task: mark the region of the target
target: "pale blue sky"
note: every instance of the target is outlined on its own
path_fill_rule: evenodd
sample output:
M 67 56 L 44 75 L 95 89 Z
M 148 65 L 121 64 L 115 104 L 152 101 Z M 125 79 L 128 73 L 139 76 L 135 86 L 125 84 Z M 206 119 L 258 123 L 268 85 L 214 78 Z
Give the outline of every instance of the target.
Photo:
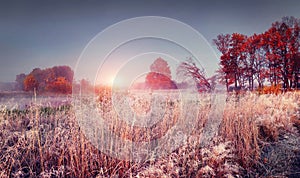
M 34 68 L 38 67 L 42 68 L 51 67 L 57 65 L 67 65 L 74 67 L 79 56 L 89 41 L 96 35 L 107 27 L 125 19 L 141 16 L 162 16 L 176 19 L 185 23 L 191 26 L 200 32 L 208 41 L 211 45 L 213 39 L 219 34 L 237 32 L 249 35 L 256 33 L 261 33 L 270 27 L 272 22 L 279 20 L 284 16 L 291 16 L 300 17 L 300 1 L 294 0 L 243 1 L 232 0 L 224 1 L 216 1 L 216 0 L 200 2 L 194 1 L 159 1 L 155 0 L 149 1 L 95 1 L 97 0 L 83 1 L 72 0 L 66 1 L 59 0 L 39 1 L 22 1 L 12 0 L 12 1 L 0 1 L 0 81 L 14 81 L 17 74 L 22 73 L 28 73 Z

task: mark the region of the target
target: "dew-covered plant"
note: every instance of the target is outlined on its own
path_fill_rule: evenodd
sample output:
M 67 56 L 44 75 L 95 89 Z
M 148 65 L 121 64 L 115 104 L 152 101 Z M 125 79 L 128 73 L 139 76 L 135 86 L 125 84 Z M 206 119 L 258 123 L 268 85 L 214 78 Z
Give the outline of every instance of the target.
M 44 104 L 48 101 L 30 104 L 25 108 L 10 108 L 13 104 L 2 103 L 0 107 L 0 177 L 246 177 L 299 176 L 300 164 L 299 158 L 300 152 L 299 120 L 300 116 L 300 92 L 291 92 L 277 95 L 258 95 L 251 93 L 235 96 L 228 96 L 223 117 L 216 137 L 207 145 L 201 145 L 201 140 L 203 129 L 206 125 L 211 106 L 209 95 L 202 94 L 199 101 L 191 101 L 199 107 L 199 113 L 185 144 L 181 145 L 169 154 L 158 157 L 147 157 L 139 162 L 118 159 L 102 152 L 90 141 L 82 131 L 82 127 L 78 123 L 73 106 L 69 104 L 58 105 Z M 165 102 L 160 103 L 156 101 L 126 92 L 122 94 L 130 96 L 129 105 L 126 109 L 122 108 L 122 103 L 118 106 L 113 106 L 112 96 L 104 92 L 103 96 L 94 99 L 99 102 L 95 109 L 110 123 L 109 129 L 122 138 L 134 141 L 146 141 L 151 138 L 158 138 L 163 136 L 178 120 L 181 110 L 179 98 L 164 97 Z M 158 107 L 168 108 L 159 125 L 155 125 L 149 129 L 133 128 L 120 120 L 117 112 L 124 112 L 122 116 L 129 113 L 128 109 L 135 111 L 137 115 L 142 116 L 152 111 L 149 106 L 153 106 L 153 102 Z M 122 101 L 122 96 L 115 95 L 118 101 Z M 83 102 L 89 103 L 90 97 Z M 113 145 L 115 150 L 118 145 Z

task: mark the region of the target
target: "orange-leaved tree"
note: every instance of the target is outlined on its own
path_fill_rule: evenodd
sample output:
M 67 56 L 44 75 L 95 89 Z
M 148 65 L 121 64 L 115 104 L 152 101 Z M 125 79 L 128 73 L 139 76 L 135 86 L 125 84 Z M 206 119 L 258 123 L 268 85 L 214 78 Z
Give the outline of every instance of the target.
M 48 83 L 47 90 L 49 91 L 59 93 L 68 94 L 72 93 L 72 85 L 68 80 L 67 81 L 65 77 L 57 77 L 55 81 L 54 81 L 49 84 Z
M 33 91 L 33 90 L 38 88 L 39 84 L 35 77 L 34 76 L 30 74 L 31 75 L 26 76 L 26 78 L 24 80 L 24 87 L 25 91 Z

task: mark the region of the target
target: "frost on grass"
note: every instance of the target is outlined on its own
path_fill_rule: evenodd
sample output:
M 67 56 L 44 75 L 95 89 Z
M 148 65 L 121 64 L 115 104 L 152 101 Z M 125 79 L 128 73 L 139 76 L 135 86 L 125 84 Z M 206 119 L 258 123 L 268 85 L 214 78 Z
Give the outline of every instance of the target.
M 204 96 L 200 101 L 194 100 L 190 101 L 199 109 L 197 117 L 191 112 L 186 112 L 187 116 L 195 118 L 194 122 L 182 126 L 189 129 L 190 134 L 185 137 L 180 134 L 174 140 L 179 140 L 184 137 L 185 143 L 177 145 L 171 152 L 160 157 L 150 154 L 139 162 L 127 161 L 114 158 L 102 152 L 84 135 L 76 117 L 74 109 L 70 106 L 33 105 L 26 110 L 11 110 L 2 103 L 0 111 L 0 177 L 142 177 L 257 177 L 299 177 L 300 167 L 299 169 L 300 138 L 299 134 L 300 94 L 295 92 L 278 95 L 258 95 L 249 93 L 242 96 L 229 96 L 224 107 L 224 112 L 215 136 L 210 139 L 205 146 L 201 144 L 206 126 L 210 124 L 209 113 L 213 107 L 210 97 Z M 137 141 L 139 139 L 145 140 L 150 136 L 160 138 L 178 121 L 179 107 L 177 100 L 166 102 L 164 106 L 169 108 L 171 112 L 165 113 L 163 121 L 159 127 L 153 127 L 155 130 L 131 130 L 131 127 L 124 127 L 127 122 L 120 122 L 116 113 L 112 109 L 111 101 L 107 98 L 102 102 L 90 107 L 98 107 L 97 112 L 111 118 L 109 128 L 120 137 Z M 136 104 L 140 102 L 144 103 L 147 108 L 151 101 L 142 99 L 138 96 L 133 98 L 137 103 L 131 101 L 131 108 L 138 111 L 140 116 L 146 115 L 148 111 Z M 101 130 L 95 130 L 88 133 L 92 135 Z M 116 150 L 117 146 L 112 144 L 110 148 Z M 104 144 L 99 139 L 99 146 Z M 186 105 L 183 110 L 189 109 Z M 196 98 L 191 96 L 186 99 Z M 83 102 L 89 103 L 89 99 Z M 193 124 L 192 130 L 189 124 Z

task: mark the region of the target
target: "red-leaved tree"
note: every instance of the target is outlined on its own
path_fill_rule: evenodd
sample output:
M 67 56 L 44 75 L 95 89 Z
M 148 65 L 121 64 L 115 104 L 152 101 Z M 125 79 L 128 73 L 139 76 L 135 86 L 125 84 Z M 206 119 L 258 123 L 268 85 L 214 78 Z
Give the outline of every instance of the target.
M 221 53 L 220 62 L 220 68 L 218 71 L 227 87 L 228 91 L 229 85 L 234 84 L 234 87 L 247 88 L 253 91 L 255 83 L 257 83 L 259 88 L 263 87 L 265 82 L 267 81 L 272 85 L 277 86 L 278 84 L 282 85 L 284 89 L 297 88 L 299 87 L 300 64 L 300 27 L 299 28 L 300 20 L 293 17 L 285 17 L 280 21 L 275 22 L 268 30 L 261 34 L 255 34 L 248 37 L 242 34 L 234 33 L 230 35 L 219 35 L 213 41 Z

